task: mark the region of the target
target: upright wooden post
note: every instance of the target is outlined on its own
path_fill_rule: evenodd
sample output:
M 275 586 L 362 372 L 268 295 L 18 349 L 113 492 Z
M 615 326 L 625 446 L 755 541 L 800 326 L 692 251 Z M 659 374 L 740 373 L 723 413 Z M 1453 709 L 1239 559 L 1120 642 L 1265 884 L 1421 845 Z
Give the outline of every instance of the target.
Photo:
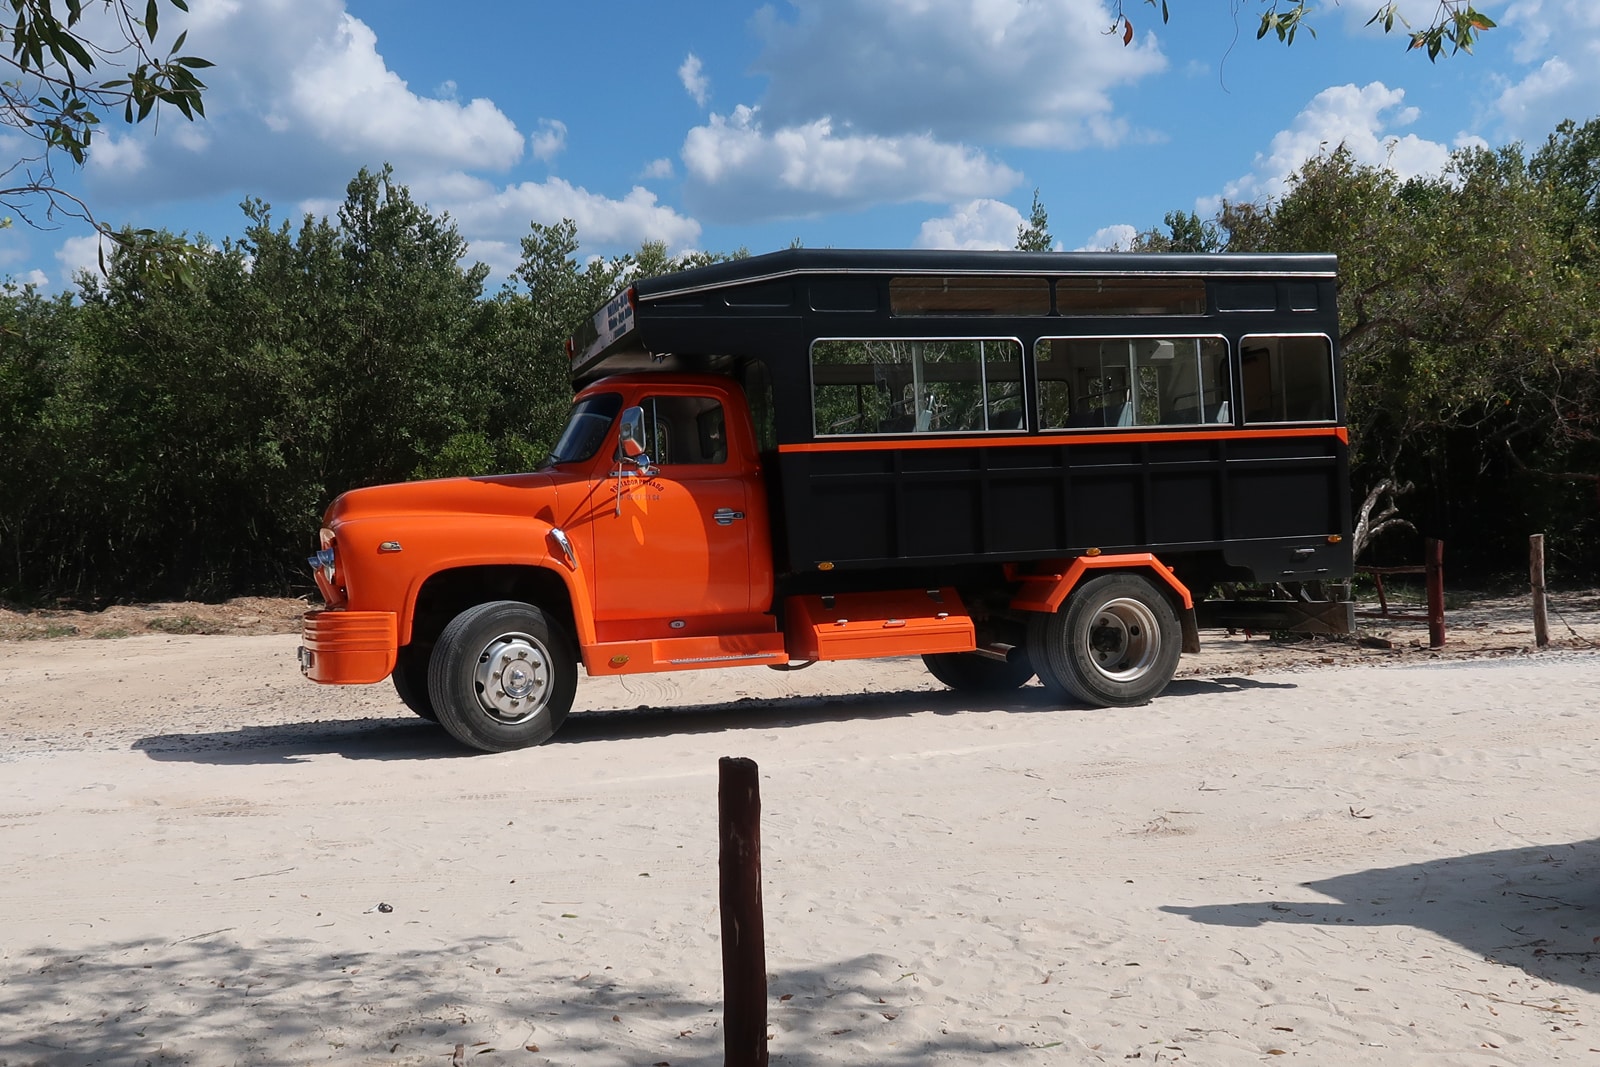
M 758 765 L 746 758 L 722 757 L 719 762 L 720 905 L 725 1007 L 724 1021 L 725 1067 L 765 1067 L 768 1063 L 767 1034 L 767 995 L 760 862 L 760 805 Z
M 1429 538 L 1424 542 L 1428 624 L 1431 648 L 1443 647 L 1445 641 L 1445 628 L 1443 574 L 1443 543 L 1437 539 Z
M 1532 591 L 1535 639 L 1537 648 L 1546 648 L 1549 643 L 1547 597 L 1545 579 L 1544 554 L 1544 534 L 1530 535 L 1530 583 Z

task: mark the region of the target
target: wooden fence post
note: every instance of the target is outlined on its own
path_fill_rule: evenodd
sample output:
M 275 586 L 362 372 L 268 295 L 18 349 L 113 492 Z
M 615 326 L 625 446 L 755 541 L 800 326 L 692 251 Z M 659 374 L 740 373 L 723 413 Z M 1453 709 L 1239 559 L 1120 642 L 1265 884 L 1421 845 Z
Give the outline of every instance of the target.
M 1549 643 L 1547 594 L 1545 581 L 1544 558 L 1544 534 L 1530 535 L 1530 583 L 1532 592 L 1535 641 L 1538 648 L 1546 648 Z
M 767 1032 L 767 993 L 760 860 L 760 806 L 758 766 L 747 758 L 722 757 L 719 762 L 719 833 L 720 901 L 725 1010 L 724 1015 L 725 1067 L 765 1067 L 768 1063 Z
M 1431 648 L 1441 648 L 1445 642 L 1445 616 L 1443 578 L 1443 542 L 1429 537 L 1424 543 L 1428 622 Z

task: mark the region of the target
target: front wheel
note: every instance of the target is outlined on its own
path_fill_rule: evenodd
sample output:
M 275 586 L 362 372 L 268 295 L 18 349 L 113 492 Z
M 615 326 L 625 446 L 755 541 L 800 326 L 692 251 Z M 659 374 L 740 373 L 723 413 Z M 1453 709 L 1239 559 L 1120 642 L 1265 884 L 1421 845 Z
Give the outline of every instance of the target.
M 1058 697 L 1095 706 L 1126 707 L 1145 704 L 1167 687 L 1175 672 L 1181 651 L 1181 632 L 1177 614 L 1167 597 L 1144 576 L 1115 572 L 1097 577 L 1076 588 L 1056 613 L 1035 615 L 1029 626 L 1029 652 L 1043 684 Z
M 1018 689 L 1034 677 L 1035 669 L 1024 649 L 1015 649 L 1004 661 L 987 658 L 971 652 L 924 654 L 922 658 L 930 673 L 938 680 L 954 690 L 973 692 L 1003 692 Z
M 428 671 L 429 693 L 440 724 L 461 743 L 483 751 L 500 752 L 538 745 L 549 739 L 564 722 L 576 693 L 577 658 L 571 639 L 560 622 L 533 605 L 514 601 L 498 601 L 475 606 L 459 614 L 446 626 L 435 646 Z

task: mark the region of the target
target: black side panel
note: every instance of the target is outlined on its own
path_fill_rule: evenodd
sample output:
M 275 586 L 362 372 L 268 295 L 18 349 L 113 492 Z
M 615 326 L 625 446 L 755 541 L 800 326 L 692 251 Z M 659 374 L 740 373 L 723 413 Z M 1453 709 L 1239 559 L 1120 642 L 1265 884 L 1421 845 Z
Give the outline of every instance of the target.
M 1213 553 L 1221 564 L 1250 571 L 1261 582 L 1349 575 L 1347 460 L 1344 444 L 1329 435 L 1196 441 L 1150 441 L 993 447 L 980 446 L 784 452 L 779 460 L 788 494 L 788 565 L 794 573 L 813 572 L 824 561 L 845 568 L 988 562 L 1059 557 L 1098 548 L 1106 552 Z

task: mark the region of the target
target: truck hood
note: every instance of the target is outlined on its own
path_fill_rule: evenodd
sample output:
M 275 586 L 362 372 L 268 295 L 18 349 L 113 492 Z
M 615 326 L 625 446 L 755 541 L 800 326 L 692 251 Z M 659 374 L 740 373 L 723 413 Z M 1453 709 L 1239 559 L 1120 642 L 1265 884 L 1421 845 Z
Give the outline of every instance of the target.
M 364 518 L 414 515 L 465 514 L 520 516 L 552 516 L 557 494 L 557 478 L 548 472 L 474 477 L 464 477 L 382 485 L 351 490 L 335 499 L 325 514 L 324 525 Z

